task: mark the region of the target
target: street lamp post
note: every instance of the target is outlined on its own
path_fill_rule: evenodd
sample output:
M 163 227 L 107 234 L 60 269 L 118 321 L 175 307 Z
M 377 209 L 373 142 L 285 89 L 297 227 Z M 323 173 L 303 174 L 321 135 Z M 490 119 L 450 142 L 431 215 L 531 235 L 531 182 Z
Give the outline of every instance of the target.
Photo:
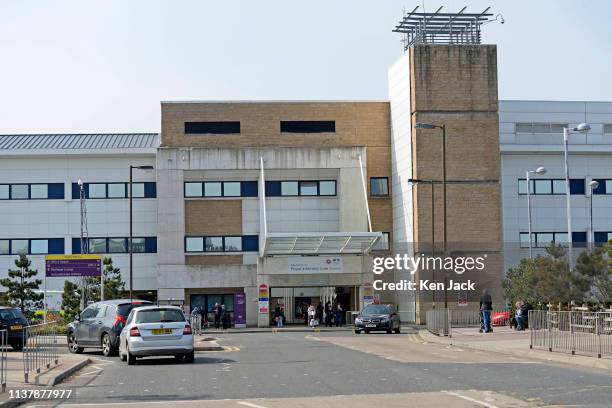
M 590 232 L 591 250 L 593 250 L 595 246 L 595 239 L 593 223 L 593 198 L 594 190 L 596 190 L 599 186 L 599 182 L 595 181 L 597 180 L 591 180 L 588 185 L 590 189 L 590 214 L 589 212 L 590 218 Z
M 446 128 L 445 124 L 440 125 L 428 123 L 417 122 L 415 126 L 416 129 L 435 129 L 437 128 L 442 130 L 442 174 L 443 196 L 443 253 L 446 257 L 447 249 L 447 202 L 446 198 L 447 194 L 446 181 Z M 445 308 L 448 308 L 447 276 L 445 272 L 444 281 L 444 302 Z
M 154 167 L 149 165 L 138 166 L 134 166 L 130 165 L 129 168 L 129 239 L 128 243 L 129 257 L 129 290 L 130 300 L 134 299 L 133 298 L 133 193 L 132 195 L 133 187 L 133 169 L 146 170 L 153 170 Z
M 426 183 L 431 185 L 431 235 L 431 241 L 432 249 L 431 247 L 432 258 L 435 258 L 435 197 L 434 180 L 409 179 L 408 182 L 412 184 Z M 436 292 L 435 289 L 432 293 L 432 304 L 434 310 L 436 307 Z M 432 278 L 433 282 L 436 282 L 435 277 L 435 261 L 434 263 L 434 267 L 432 271 Z
M 543 167 L 539 167 L 535 170 L 531 170 L 526 171 L 527 195 L 528 220 L 529 249 L 529 256 L 531 260 L 533 258 L 532 245 L 532 222 L 531 209 L 530 194 L 531 196 L 530 187 L 530 174 L 541 175 L 545 174 L 547 170 Z
M 568 158 L 568 154 L 569 136 L 570 132 L 585 134 L 589 132 L 591 128 L 589 124 L 585 123 L 581 123 L 574 128 L 570 129 L 567 127 L 563 127 L 564 142 L 564 161 L 565 167 L 566 201 L 567 220 L 568 252 L 568 265 L 571 271 L 573 263 L 572 246 L 572 236 L 571 213 L 571 204 L 570 181 Z

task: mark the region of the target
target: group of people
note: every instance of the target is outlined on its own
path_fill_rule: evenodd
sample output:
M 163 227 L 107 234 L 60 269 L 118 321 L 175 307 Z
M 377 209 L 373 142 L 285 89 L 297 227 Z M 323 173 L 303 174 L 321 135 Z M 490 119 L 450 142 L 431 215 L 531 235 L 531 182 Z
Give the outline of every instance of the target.
M 533 307 L 526 301 L 521 301 L 515 302 L 515 312 L 514 321 L 511 320 L 510 326 L 515 328 L 515 329 L 520 331 L 526 329 L 528 324 L 528 318 L 529 310 L 533 310 Z
M 307 318 L 308 320 L 307 324 L 311 327 L 316 327 L 322 322 L 324 322 L 326 327 L 332 327 L 335 323 L 336 327 L 342 326 L 343 313 L 343 309 L 340 303 L 333 304 L 329 301 L 325 303 L 325 308 L 321 302 L 315 307 L 314 305 L 310 304 L 308 308 Z
M 229 313 L 228 313 L 224 304 L 219 304 L 217 301 L 211 310 L 213 314 L 214 324 L 215 329 L 219 329 L 221 326 L 224 330 L 228 329 L 231 324 L 231 318 Z M 191 316 L 195 318 L 199 318 L 201 322 L 202 327 L 207 326 L 208 324 L 204 308 L 203 307 L 195 306 L 191 312 Z
M 528 319 L 529 311 L 534 309 L 527 301 L 520 300 L 515 303 L 515 314 L 510 320 L 510 327 L 514 327 L 515 329 L 520 331 L 525 330 L 528 326 Z M 480 299 L 480 318 L 481 322 L 480 332 L 485 333 L 489 333 L 493 331 L 491 325 L 492 299 L 487 290 L 485 289 Z

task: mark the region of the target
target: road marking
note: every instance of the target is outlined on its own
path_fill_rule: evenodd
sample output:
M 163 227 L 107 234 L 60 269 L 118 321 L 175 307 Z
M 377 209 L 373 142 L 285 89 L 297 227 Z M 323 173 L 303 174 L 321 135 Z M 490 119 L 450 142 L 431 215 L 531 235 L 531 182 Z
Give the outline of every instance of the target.
M 267 408 L 263 406 L 243 401 L 238 401 L 237 404 L 247 406 L 253 408 Z
M 479 404 L 487 408 L 500 408 L 495 405 L 469 397 L 455 392 L 449 391 L 440 391 L 443 393 L 450 395 L 455 396 L 464 400 Z

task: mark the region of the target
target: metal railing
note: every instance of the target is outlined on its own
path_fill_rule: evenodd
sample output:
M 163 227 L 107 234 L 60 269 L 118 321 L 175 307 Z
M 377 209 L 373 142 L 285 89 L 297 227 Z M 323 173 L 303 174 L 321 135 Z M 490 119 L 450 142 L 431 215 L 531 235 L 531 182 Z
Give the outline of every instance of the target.
M 28 383 L 30 372 L 40 373 L 43 367 L 50 368 L 52 364 L 58 365 L 57 341 L 56 322 L 28 326 L 23 329 L 23 361 L 25 382 Z
M 575 353 L 595 354 L 600 358 L 604 356 L 612 356 L 612 312 L 557 311 L 529 311 L 530 348 L 546 348 L 550 351 L 559 351 Z
M 475 327 L 482 327 L 481 316 L 480 311 L 476 310 L 448 309 L 435 309 L 426 312 L 426 324 L 427 330 L 436 335 L 441 336 L 447 336 L 452 337 L 452 328 Z M 510 318 L 510 313 L 507 311 L 490 311 L 492 327 L 508 325 Z
M 7 366 L 8 362 L 7 358 L 8 334 L 7 330 L 0 330 L 0 377 L 1 391 L 3 394 L 6 390 L 7 376 L 8 367 Z
M 199 314 L 195 315 L 190 315 L 190 324 L 192 328 L 193 332 L 193 334 L 201 335 L 202 333 L 202 316 Z

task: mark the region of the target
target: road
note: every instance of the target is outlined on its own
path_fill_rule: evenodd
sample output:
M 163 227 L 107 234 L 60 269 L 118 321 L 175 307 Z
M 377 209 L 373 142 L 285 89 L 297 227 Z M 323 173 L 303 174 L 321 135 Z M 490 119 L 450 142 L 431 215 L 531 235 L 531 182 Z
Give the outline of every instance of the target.
M 130 407 L 156 405 L 161 401 L 166 406 L 171 400 L 177 408 L 193 406 L 271 408 L 282 407 L 343 407 L 350 405 L 354 408 L 379 404 L 389 407 L 417 406 L 430 407 L 451 405 L 455 408 L 479 406 L 492 408 L 528 406 L 563 405 L 598 407 L 612 407 L 612 374 L 607 372 L 524 360 L 514 357 L 460 349 L 423 342 L 417 334 L 388 335 L 384 334 L 356 335 L 349 332 L 329 333 L 263 333 L 218 335 L 220 344 L 235 346 L 234 351 L 198 353 L 194 365 L 178 364 L 170 359 L 141 359 L 136 366 L 128 366 L 115 358 L 104 358 L 98 353 L 91 353 L 94 363 L 59 387 L 76 389 L 73 395 L 63 406 L 86 404 L 117 404 L 130 403 Z M 41 402 L 29 405 L 47 405 Z

